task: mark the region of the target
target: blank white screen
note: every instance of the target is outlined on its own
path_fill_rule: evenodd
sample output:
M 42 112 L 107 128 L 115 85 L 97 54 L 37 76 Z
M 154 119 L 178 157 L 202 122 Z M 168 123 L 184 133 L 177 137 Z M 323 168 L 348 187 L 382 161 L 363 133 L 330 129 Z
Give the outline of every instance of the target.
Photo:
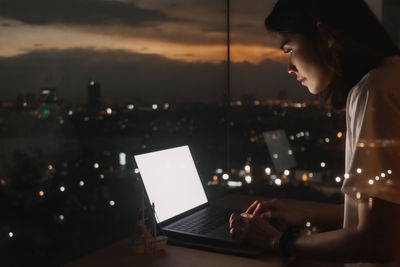
M 138 167 L 147 193 L 149 198 L 150 202 L 155 204 L 155 210 L 159 220 L 161 222 L 173 217 L 207 202 L 207 198 L 188 146 L 179 147 L 134 156 Z

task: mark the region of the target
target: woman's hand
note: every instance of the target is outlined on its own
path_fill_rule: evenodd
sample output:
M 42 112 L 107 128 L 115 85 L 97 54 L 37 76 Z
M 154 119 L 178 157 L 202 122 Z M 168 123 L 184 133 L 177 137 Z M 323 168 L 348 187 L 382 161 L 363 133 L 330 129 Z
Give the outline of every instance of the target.
M 293 226 L 300 226 L 304 225 L 309 218 L 309 212 L 302 210 L 289 208 L 279 200 L 273 199 L 274 200 L 262 201 L 256 200 L 247 210 L 246 213 L 250 215 L 255 215 L 267 220 L 275 227 L 280 231 L 285 231 L 288 227 Z
M 246 213 L 239 214 L 233 213 L 230 218 L 230 232 L 234 239 L 243 240 L 255 247 L 260 248 L 267 250 L 278 250 L 277 244 L 282 234 L 265 219 L 258 215 L 254 215 Z

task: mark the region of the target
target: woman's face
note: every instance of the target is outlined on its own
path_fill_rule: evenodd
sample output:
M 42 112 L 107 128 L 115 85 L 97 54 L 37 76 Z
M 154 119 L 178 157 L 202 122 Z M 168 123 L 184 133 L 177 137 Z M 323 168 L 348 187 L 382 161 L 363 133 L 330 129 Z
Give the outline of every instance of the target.
M 332 80 L 333 78 L 333 72 L 324 62 L 322 53 L 319 51 L 324 51 L 327 49 L 317 49 L 318 45 L 322 45 L 311 41 L 300 35 L 290 35 L 287 34 L 283 35 L 278 35 L 282 42 L 281 48 L 288 57 L 288 73 L 296 75 L 298 81 L 309 89 L 310 93 L 317 94 L 326 89 Z

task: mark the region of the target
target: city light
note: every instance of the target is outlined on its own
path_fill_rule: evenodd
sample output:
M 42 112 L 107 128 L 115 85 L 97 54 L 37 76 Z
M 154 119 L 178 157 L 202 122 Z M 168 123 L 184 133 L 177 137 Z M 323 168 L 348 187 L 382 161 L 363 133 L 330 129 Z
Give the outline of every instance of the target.
M 359 199 L 361 199 L 361 193 L 359 192 L 356 193 L 356 198 Z
M 100 179 L 104 179 L 105 175 L 104 177 L 104 174 L 101 173 L 99 176 Z
M 390 170 L 387 171 L 388 174 L 392 174 L 392 171 Z
M 375 176 L 375 180 L 378 181 L 380 180 L 380 177 L 379 176 Z
M 138 168 L 135 168 L 134 171 L 135 174 L 139 174 L 139 172 L 140 172 Z
M 251 169 L 252 168 L 248 165 L 245 165 L 244 170 L 248 173 L 250 173 Z
M 222 174 L 223 172 L 224 171 L 220 168 L 216 169 L 216 171 L 217 174 Z
M 249 185 L 252 181 L 252 177 L 248 175 L 245 177 L 245 180 Z
M 65 216 L 61 214 L 60 216 L 59 214 L 59 218 L 62 222 L 63 221 L 65 217 L 63 217 Z
M 93 81 L 90 81 L 90 85 L 93 86 L 95 85 L 95 81 L 91 80 Z
M 170 105 L 167 103 L 164 104 L 164 109 L 167 110 L 168 109 Z
M 281 179 L 277 178 L 276 180 L 275 178 L 275 184 L 279 186 L 281 186 L 282 182 Z
M 290 173 L 290 171 L 288 170 L 284 170 L 284 175 L 288 176 Z
M 305 173 L 303 173 L 302 176 L 302 180 L 303 182 L 307 182 L 308 178 L 307 174 Z
M 337 176 L 335 179 L 336 182 L 339 183 L 341 182 L 341 177 Z
M 14 235 L 14 233 L 13 232 L 9 232 L 9 236 L 11 239 Z
M 330 142 L 330 140 L 327 136 L 327 138 L 325 138 L 325 142 L 328 143 Z
M 81 187 L 85 185 L 84 181 L 82 179 L 79 183 L 79 184 Z
M 222 177 L 224 180 L 228 180 L 229 179 L 229 175 L 225 173 L 222 175 Z
M 63 186 L 61 186 L 60 189 L 61 192 L 63 192 L 67 189 Z
M 218 180 L 218 176 L 216 175 L 213 176 L 213 181 L 217 181 Z
M 126 107 L 130 110 L 133 110 L 134 109 L 134 105 L 132 104 L 130 104 Z
M 382 178 L 386 176 L 385 173 L 381 173 L 381 176 Z
M 39 196 L 42 197 L 44 196 L 44 191 L 40 190 L 42 191 L 39 191 Z
M 265 167 L 265 171 L 266 175 L 270 175 L 271 173 L 271 168 L 267 167 L 266 169 Z
M 278 158 L 278 154 L 274 153 L 276 154 L 273 154 L 273 158 L 276 159 Z
M 111 200 L 110 199 L 109 204 L 110 206 L 114 206 L 115 205 L 115 201 Z
M 337 134 L 337 138 L 339 139 L 342 138 L 343 135 L 342 132 L 339 131 Z
M 242 186 L 242 182 L 240 181 L 228 181 L 227 183 L 228 187 L 240 187 Z
M 71 110 L 69 110 L 68 113 L 69 116 L 72 116 L 73 115 L 73 111 Z
M 345 173 L 344 176 L 345 179 L 347 179 L 351 176 L 347 173 Z
M 99 164 L 98 163 L 94 163 L 94 165 L 93 165 L 95 169 L 98 169 L 99 168 Z
M 357 168 L 356 172 L 359 174 L 363 171 L 362 170 L 361 168 Z
M 158 109 L 158 105 L 157 104 L 153 104 L 152 107 L 153 110 L 157 110 Z
M 48 169 L 51 170 L 53 169 L 53 166 L 52 165 L 48 165 Z
M 290 150 L 288 150 L 288 154 L 291 155 L 293 154 L 293 152 L 290 148 Z
M 106 111 L 107 114 L 110 115 L 111 115 L 113 111 L 112 110 L 111 108 L 107 108 Z
M 326 167 L 326 163 L 325 162 L 321 162 L 320 165 L 322 168 Z
M 121 166 L 125 166 L 126 164 L 126 153 L 121 152 L 120 154 L 119 152 L 119 161 Z
M 368 182 L 371 186 L 374 182 L 371 178 Z

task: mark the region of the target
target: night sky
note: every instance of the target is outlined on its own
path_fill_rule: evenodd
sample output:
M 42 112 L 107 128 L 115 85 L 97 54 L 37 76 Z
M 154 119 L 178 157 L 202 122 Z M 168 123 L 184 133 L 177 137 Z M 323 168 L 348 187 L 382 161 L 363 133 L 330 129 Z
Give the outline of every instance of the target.
M 0 0 L 0 101 L 15 101 L 19 93 L 39 93 L 39 88 L 56 86 L 59 97 L 68 103 L 86 103 L 86 87 L 90 78 L 100 82 L 102 89 L 102 102 L 107 103 L 117 103 L 136 102 L 139 98 L 144 102 L 219 101 L 226 89 L 226 0 L 62 0 L 58 1 L 48 0 Z M 279 91 L 285 91 L 288 97 L 297 100 L 312 98 L 305 87 L 301 87 L 294 78 L 287 74 L 284 55 L 278 48 L 277 41 L 269 36 L 263 26 L 264 19 L 274 4 L 274 0 L 255 0 L 249 1 L 231 0 L 231 58 L 232 64 L 231 81 L 233 101 L 245 94 L 254 94 L 260 97 L 276 98 Z

